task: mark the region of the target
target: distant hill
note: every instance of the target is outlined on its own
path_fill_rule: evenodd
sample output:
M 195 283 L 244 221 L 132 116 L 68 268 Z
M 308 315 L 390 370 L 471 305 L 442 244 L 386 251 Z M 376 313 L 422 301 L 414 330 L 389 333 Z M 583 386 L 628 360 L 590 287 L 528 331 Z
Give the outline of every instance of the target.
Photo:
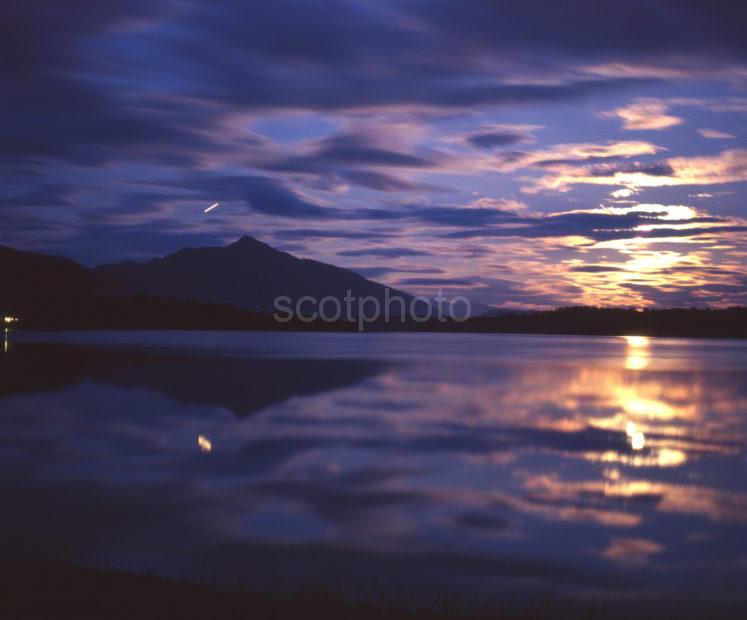
M 294 302 L 306 295 L 319 300 L 329 295 L 343 301 L 348 291 L 357 298 L 373 296 L 383 305 L 386 287 L 349 270 L 312 260 L 298 258 L 245 235 L 226 247 L 187 248 L 170 255 L 145 262 L 128 261 L 89 269 L 69 259 L 0 247 L 0 313 L 21 315 L 26 325 L 57 327 L 120 327 L 173 326 L 182 328 L 215 326 L 239 328 L 266 327 L 268 318 L 258 322 L 251 317 L 273 313 L 275 297 L 286 296 Z M 389 296 L 400 295 L 409 306 L 412 296 L 390 288 Z M 399 305 L 395 304 L 392 311 L 399 312 Z
M 114 298 L 128 293 L 104 276 L 98 274 L 71 260 L 65 258 L 17 250 L 7 247 L 0 246 L 0 311 L 25 315 L 29 312 L 39 308 L 55 308 L 59 311 L 80 307 L 81 303 L 99 297 Z
M 122 288 L 161 297 L 234 305 L 255 312 L 274 312 L 274 299 L 285 295 L 295 301 L 304 296 L 312 296 L 318 300 L 326 296 L 332 296 L 342 301 L 349 289 L 355 297 L 373 296 L 383 303 L 386 287 L 363 277 L 353 271 L 313 260 L 299 258 L 276 249 L 248 235 L 225 247 L 186 248 L 170 255 L 142 263 L 130 261 L 96 267 L 93 272 L 119 284 Z M 412 296 L 390 288 L 390 295 L 399 294 L 409 303 Z
M 342 300 L 349 289 L 355 297 L 373 296 L 381 302 L 387 288 L 346 269 L 311 260 L 300 259 L 246 236 L 225 247 L 189 249 L 143 263 L 126 262 L 90 269 L 64 258 L 16 250 L 0 246 L 0 313 L 21 316 L 20 327 L 62 329 L 298 329 L 355 331 L 357 322 L 327 323 L 319 320 L 308 323 L 299 318 L 289 323 L 277 323 L 272 317 L 274 297 L 286 296 L 294 300 L 306 295 L 321 299 L 329 295 Z M 535 312 L 496 309 L 462 322 L 400 322 L 398 317 L 387 323 L 382 320 L 365 325 L 367 331 L 421 331 L 548 334 L 635 335 L 690 337 L 747 338 L 747 308 L 739 307 L 724 309 L 680 308 L 636 310 L 621 308 L 574 307 Z M 400 294 L 408 304 L 413 297 L 390 288 L 390 296 Z

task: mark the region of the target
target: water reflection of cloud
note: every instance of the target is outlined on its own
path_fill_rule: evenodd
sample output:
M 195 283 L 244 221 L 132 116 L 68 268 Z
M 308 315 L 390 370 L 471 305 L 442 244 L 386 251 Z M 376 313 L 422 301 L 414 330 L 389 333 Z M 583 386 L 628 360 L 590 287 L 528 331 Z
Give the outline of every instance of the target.
M 49 547 L 71 553 L 79 538 L 96 529 L 92 545 L 80 544 L 83 556 L 97 550 L 105 558 L 117 557 L 120 538 L 130 542 L 128 558 L 151 559 L 159 555 L 175 564 L 207 559 L 222 567 L 283 572 L 310 568 L 304 553 L 320 553 L 336 570 L 380 570 L 384 576 L 406 567 L 445 578 L 532 580 L 550 584 L 558 576 L 582 587 L 619 588 L 637 578 L 653 587 L 669 581 L 705 588 L 688 564 L 703 552 L 682 543 L 692 534 L 708 536 L 721 561 L 729 566 L 746 552 L 741 542 L 747 524 L 747 498 L 743 489 L 746 386 L 740 353 L 711 354 L 699 367 L 683 360 L 683 346 L 654 340 L 645 347 L 650 363 L 635 371 L 625 368 L 629 344 L 621 339 L 570 340 L 549 352 L 542 338 L 504 349 L 491 340 L 482 356 L 428 356 L 427 362 L 410 357 L 360 368 L 363 379 L 317 383 L 326 387 L 276 401 L 253 417 L 234 417 L 219 401 L 183 401 L 138 382 L 111 381 L 112 371 L 87 375 L 88 380 L 14 391 L 3 399 L 2 429 L 13 448 L 0 451 L 0 498 L 18 509 L 1 520 L 6 538 L 19 531 L 15 549 L 38 547 L 29 532 L 45 529 L 40 517 L 69 495 L 68 505 L 46 531 Z M 686 567 L 676 577 L 658 569 L 676 552 Z M 645 435 L 645 447 L 633 451 L 628 423 Z M 194 438 L 204 436 L 215 448 L 208 456 L 200 453 Z M 266 562 L 261 566 L 247 555 L 261 549 Z M 24 485 L 37 497 L 17 500 Z M 635 400 L 646 403 L 646 411 L 624 405 Z M 271 366 L 281 381 L 287 365 Z M 152 525 L 170 523 L 167 533 Z
M 608 505 L 643 506 L 659 512 L 698 515 L 702 516 L 714 522 L 727 522 L 747 524 L 747 495 L 743 492 L 714 489 L 695 484 L 653 482 L 639 479 L 566 481 L 555 475 L 539 475 L 526 478 L 523 482 L 523 486 L 533 497 L 549 503 L 571 503 L 585 507 L 588 503 Z
M 601 555 L 605 558 L 616 562 L 620 562 L 626 564 L 642 564 L 648 561 L 650 557 L 663 551 L 663 546 L 653 541 L 639 538 L 613 538 L 607 548 L 602 551 Z

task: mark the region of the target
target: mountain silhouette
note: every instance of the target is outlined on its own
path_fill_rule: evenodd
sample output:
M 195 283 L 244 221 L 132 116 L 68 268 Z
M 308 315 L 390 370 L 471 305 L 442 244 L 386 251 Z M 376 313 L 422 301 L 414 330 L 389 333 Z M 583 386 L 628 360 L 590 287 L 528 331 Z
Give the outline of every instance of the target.
M 8 247 L 0 246 L 0 311 L 23 313 L 35 308 L 45 307 L 70 308 L 99 297 L 116 298 L 132 293 L 119 285 L 104 274 L 100 274 L 66 258 L 17 250 Z
M 205 310 L 218 311 L 221 317 L 233 317 L 238 308 L 253 313 L 273 313 L 275 298 L 285 296 L 295 302 L 303 296 L 311 296 L 319 300 L 329 295 L 343 301 L 348 292 L 357 297 L 373 296 L 383 305 L 387 287 L 367 279 L 352 271 L 313 260 L 299 258 L 244 235 L 237 241 L 225 247 L 185 248 L 173 254 L 143 262 L 128 261 L 105 265 L 89 269 L 69 259 L 19 250 L 0 246 L 0 312 L 16 313 L 26 317 L 43 314 L 46 322 L 50 314 L 65 318 L 65 323 L 82 312 L 89 317 L 105 309 L 109 315 L 116 302 L 129 311 L 134 299 L 147 301 L 130 310 L 151 316 L 156 313 L 174 316 L 180 313 Z M 390 296 L 400 295 L 409 306 L 412 296 L 390 288 Z M 165 300 L 189 301 L 193 304 L 188 308 L 182 304 L 162 305 Z M 400 312 L 399 304 L 393 304 L 393 312 Z M 161 300 L 156 310 L 154 300 Z M 212 304 L 209 308 L 198 304 Z
M 234 305 L 256 312 L 274 312 L 274 299 L 284 295 L 295 301 L 304 296 L 311 296 L 318 300 L 326 296 L 335 297 L 342 302 L 348 290 L 356 297 L 373 296 L 383 304 L 386 287 L 349 270 L 310 259 L 302 259 L 276 249 L 249 236 L 244 236 L 226 247 L 187 248 L 170 255 L 142 263 L 131 261 L 101 266 L 93 270 L 96 274 L 117 282 L 124 288 L 155 296 L 177 299 L 190 299 L 205 302 Z M 390 288 L 390 295 L 401 295 L 409 305 L 412 296 Z M 399 313 L 399 304 L 392 306 Z

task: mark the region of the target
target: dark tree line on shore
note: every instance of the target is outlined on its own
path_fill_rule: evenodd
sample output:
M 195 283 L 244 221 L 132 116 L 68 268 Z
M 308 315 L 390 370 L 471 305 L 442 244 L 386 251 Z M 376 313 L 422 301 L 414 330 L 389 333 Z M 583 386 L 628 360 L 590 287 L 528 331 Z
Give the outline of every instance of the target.
M 637 335 L 687 337 L 747 338 L 747 308 L 735 307 L 722 309 L 690 308 L 648 309 L 641 311 L 635 309 L 577 306 L 545 311 L 513 312 L 475 317 L 462 322 L 432 320 L 423 322 L 395 319 L 390 322 L 376 321 L 364 325 L 365 331 L 402 331 L 606 335 Z M 300 317 L 287 322 L 278 322 L 269 314 L 257 314 L 236 306 L 195 301 L 166 299 L 139 294 L 126 299 L 57 298 L 54 303 L 14 305 L 7 303 L 0 306 L 0 313 L 20 316 L 18 327 L 33 329 L 154 329 L 249 330 L 299 330 L 358 331 L 358 323 L 343 320 L 332 323 Z

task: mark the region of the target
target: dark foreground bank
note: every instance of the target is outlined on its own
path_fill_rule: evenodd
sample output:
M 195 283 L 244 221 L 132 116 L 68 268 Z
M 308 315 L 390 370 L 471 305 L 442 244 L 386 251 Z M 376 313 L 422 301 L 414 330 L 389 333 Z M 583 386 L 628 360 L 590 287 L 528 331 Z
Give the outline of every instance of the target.
M 501 603 L 476 605 L 463 596 L 443 591 L 430 606 L 415 605 L 389 592 L 375 590 L 353 596 L 342 587 L 325 589 L 309 586 L 286 587 L 279 578 L 271 578 L 269 585 L 238 589 L 224 589 L 182 580 L 171 580 L 159 576 L 32 561 L 5 561 L 0 564 L 2 615 L 4 619 L 70 618 L 155 620 L 205 618 L 216 619 L 284 619 L 371 620 L 434 620 L 500 618 L 513 619 L 592 619 L 609 617 L 602 602 L 580 604 L 546 593 L 521 602 L 507 598 Z
M 743 618 L 743 610 L 716 603 L 657 601 L 630 603 L 613 603 L 599 599 L 581 602 L 550 592 L 541 592 L 531 595 L 503 593 L 488 601 L 471 594 L 445 590 L 435 593 L 431 605 L 416 604 L 396 592 L 380 589 L 354 594 L 344 587 L 287 586 L 275 576 L 269 580 L 269 585 L 228 589 L 182 580 L 168 579 L 151 574 L 139 574 L 110 569 L 97 569 L 35 561 L 1 560 L 0 565 L 0 593 L 3 619 L 9 620 L 54 618 L 99 619 L 233 619 L 272 620 L 298 619 L 353 620 L 561 620 L 699 618 Z

